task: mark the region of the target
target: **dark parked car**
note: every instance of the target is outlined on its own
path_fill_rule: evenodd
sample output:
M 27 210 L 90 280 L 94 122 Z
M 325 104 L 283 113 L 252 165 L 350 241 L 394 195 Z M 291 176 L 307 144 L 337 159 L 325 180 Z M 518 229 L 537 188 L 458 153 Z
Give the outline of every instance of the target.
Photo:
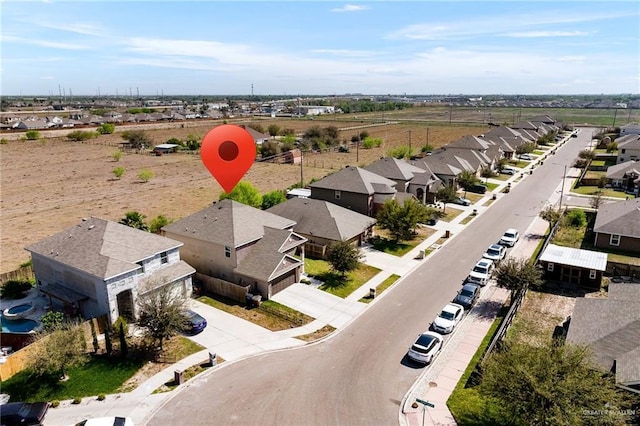
M 41 425 L 49 407 L 49 403 L 45 402 L 25 403 L 27 402 L 14 402 L 0 405 L 0 422 L 2 426 L 27 425 Z
M 186 332 L 189 334 L 193 335 L 197 334 L 201 332 L 206 328 L 207 324 L 206 319 L 197 313 L 191 310 L 187 310 L 185 314 L 186 319 L 188 322 Z
M 482 194 L 486 193 L 488 189 L 489 188 L 485 185 L 481 184 L 475 184 L 469 188 L 470 193 L 471 192 Z
M 462 287 L 458 292 L 453 302 L 461 305 L 467 310 L 471 308 L 476 302 L 479 296 L 481 287 L 477 285 L 469 283 L 465 283 Z

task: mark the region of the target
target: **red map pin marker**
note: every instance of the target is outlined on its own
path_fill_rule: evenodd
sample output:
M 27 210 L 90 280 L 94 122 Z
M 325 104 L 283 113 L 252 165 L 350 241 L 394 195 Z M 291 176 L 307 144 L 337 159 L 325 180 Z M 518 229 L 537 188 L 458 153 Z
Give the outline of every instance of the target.
M 209 131 L 205 136 L 201 145 L 201 158 L 205 166 L 226 192 L 229 194 L 254 163 L 256 155 L 256 147 L 252 136 L 244 128 L 234 125 L 220 125 Z

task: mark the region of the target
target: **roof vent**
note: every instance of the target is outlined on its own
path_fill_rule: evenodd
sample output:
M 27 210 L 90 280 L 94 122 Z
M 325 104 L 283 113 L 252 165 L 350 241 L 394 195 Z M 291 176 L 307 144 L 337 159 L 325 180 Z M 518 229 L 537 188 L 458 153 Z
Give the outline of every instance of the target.
M 91 225 L 87 228 L 90 230 L 94 228 L 95 226 L 96 225 Z

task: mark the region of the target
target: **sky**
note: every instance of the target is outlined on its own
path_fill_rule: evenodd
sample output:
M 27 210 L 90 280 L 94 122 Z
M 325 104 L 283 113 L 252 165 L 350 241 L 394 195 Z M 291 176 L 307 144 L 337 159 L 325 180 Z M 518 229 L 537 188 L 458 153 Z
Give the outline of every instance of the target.
M 270 95 L 274 96 L 365 94 L 375 95 L 518 94 L 640 94 L 640 3 L 634 0 L 614 1 L 414 1 L 193 1 L 0 1 L 1 95 L 102 95 Z

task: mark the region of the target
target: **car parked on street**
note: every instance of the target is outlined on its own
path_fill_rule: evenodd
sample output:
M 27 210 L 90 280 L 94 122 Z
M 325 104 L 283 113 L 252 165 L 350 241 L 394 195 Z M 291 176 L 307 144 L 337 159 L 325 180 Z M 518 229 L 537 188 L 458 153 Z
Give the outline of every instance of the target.
M 507 249 L 504 245 L 494 244 L 487 248 L 486 252 L 483 254 L 483 258 L 491 260 L 495 263 L 499 262 L 505 258 Z
M 478 285 L 470 283 L 465 283 L 458 292 L 453 302 L 462 306 L 467 310 L 471 309 L 475 304 L 480 295 L 481 287 Z
M 499 242 L 500 245 L 503 245 L 508 247 L 512 247 L 516 244 L 519 239 L 519 232 L 515 229 L 511 228 L 506 230 L 500 239 Z
M 493 261 L 484 258 L 479 260 L 468 275 L 467 281 L 471 283 L 480 285 L 481 286 L 485 286 L 488 282 L 491 276 L 494 266 Z
M 462 305 L 455 303 L 449 303 L 443 307 L 441 311 L 432 323 L 432 329 L 437 332 L 443 334 L 451 333 L 462 318 L 464 314 L 464 308 Z
M 206 328 L 207 324 L 206 319 L 194 311 L 190 310 L 185 312 L 185 318 L 187 322 L 185 332 L 188 334 L 193 335 L 197 334 L 201 332 Z
M 31 403 L 23 402 L 12 402 L 0 405 L 0 425 L 5 426 L 32 425 L 41 425 L 49 408 L 49 402 L 35 402 Z
M 414 361 L 424 364 L 430 364 L 443 347 L 443 337 L 437 333 L 429 331 L 422 332 L 407 352 L 408 357 Z
M 456 197 L 453 202 L 454 203 L 460 205 L 467 206 L 471 205 L 471 201 L 470 200 L 463 197 Z

